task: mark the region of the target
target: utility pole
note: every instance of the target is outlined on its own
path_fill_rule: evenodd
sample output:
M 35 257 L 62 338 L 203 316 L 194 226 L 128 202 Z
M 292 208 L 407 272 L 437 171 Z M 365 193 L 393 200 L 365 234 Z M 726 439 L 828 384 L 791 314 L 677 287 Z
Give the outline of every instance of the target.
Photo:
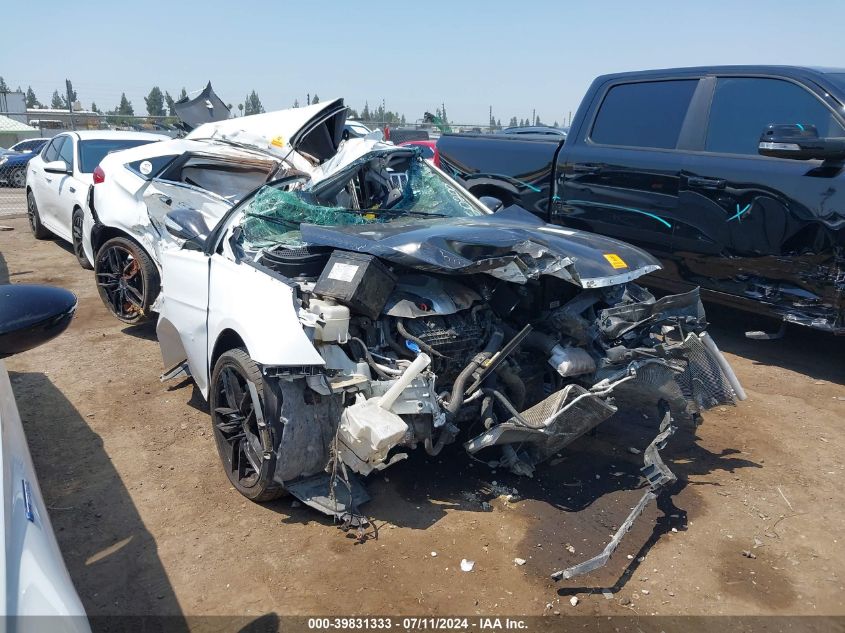
M 533 109 L 532 112 L 532 125 L 535 125 L 536 127 L 537 122 L 536 113 L 536 109 Z
M 75 130 L 76 129 L 74 120 L 73 116 L 73 112 L 72 91 L 70 79 L 66 79 L 66 98 L 67 98 L 70 117 L 71 129 Z

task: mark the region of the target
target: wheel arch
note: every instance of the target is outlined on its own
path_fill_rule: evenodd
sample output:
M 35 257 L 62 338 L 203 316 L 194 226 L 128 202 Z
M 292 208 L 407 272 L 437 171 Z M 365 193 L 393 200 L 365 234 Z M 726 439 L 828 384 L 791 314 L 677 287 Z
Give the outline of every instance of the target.
M 109 240 L 116 237 L 122 237 L 130 240 L 136 244 L 149 255 L 147 249 L 133 236 L 127 232 L 121 229 L 101 224 L 97 224 L 92 228 L 90 237 L 92 250 L 95 256 L 103 244 Z
M 219 334 L 216 339 L 209 358 L 208 370 L 210 375 L 213 371 L 215 365 L 220 356 L 227 351 L 240 347 L 246 349 L 249 355 L 249 351 L 245 342 L 238 332 L 231 328 L 225 328 Z

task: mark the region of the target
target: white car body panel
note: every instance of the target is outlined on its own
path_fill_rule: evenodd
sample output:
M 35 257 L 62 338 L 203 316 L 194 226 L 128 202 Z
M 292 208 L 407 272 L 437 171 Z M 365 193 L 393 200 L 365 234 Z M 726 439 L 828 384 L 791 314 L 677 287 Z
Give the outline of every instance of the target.
M 208 398 L 208 383 L 211 371 L 210 362 L 216 342 L 224 331 L 232 330 L 242 338 L 249 353 L 256 362 L 269 366 L 323 366 L 324 362 L 303 329 L 298 317 L 292 287 L 282 281 L 244 263 L 238 264 L 224 255 L 216 254 L 210 257 L 196 251 L 170 249 L 164 252 L 162 268 L 164 293 L 157 328 L 164 366 L 170 368 L 187 359 L 193 377 L 204 396 Z
M 2 578 L 2 614 L 6 616 L 64 616 L 52 618 L 49 623 L 51 631 L 74 632 L 86 632 L 90 631 L 83 607 L 73 586 L 54 535 L 45 503 L 40 490 L 5 365 L 0 360 L 0 431 L 2 435 L 2 454 L 3 500 L 2 508 L 3 530 L 3 546 L 0 550 L 4 572 Z M 44 621 L 25 618 L 17 621 L 14 630 L 43 630 Z

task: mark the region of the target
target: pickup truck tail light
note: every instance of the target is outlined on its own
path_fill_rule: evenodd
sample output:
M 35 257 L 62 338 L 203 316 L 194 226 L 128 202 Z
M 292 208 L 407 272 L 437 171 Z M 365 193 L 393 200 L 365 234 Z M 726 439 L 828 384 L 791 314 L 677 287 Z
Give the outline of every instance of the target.
M 101 167 L 98 165 L 93 172 L 93 184 L 99 184 L 105 181 L 105 174 Z

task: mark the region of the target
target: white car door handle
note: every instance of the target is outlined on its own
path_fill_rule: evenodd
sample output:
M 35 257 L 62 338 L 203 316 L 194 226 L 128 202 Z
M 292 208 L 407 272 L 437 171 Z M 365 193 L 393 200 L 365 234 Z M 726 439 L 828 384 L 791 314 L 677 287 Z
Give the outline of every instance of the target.
M 72 187 L 69 187 L 70 194 L 71 193 L 75 193 L 76 189 L 75 188 L 71 186 Z

